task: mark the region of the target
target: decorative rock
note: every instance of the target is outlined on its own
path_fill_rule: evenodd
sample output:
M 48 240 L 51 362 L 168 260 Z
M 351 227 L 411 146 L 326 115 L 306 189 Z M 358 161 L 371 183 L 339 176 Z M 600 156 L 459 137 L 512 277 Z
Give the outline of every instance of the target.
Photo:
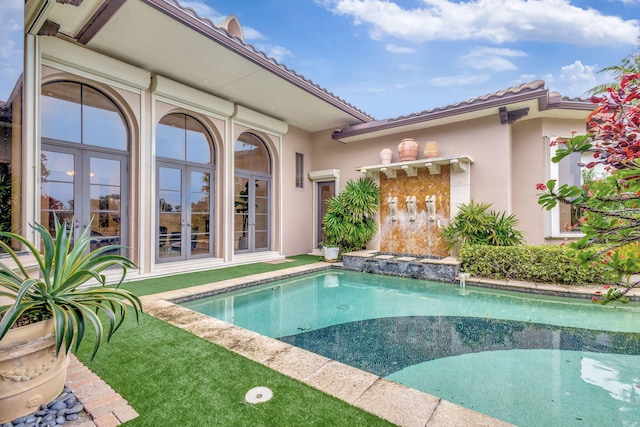
M 80 419 L 79 412 L 83 410 L 83 406 L 66 386 L 61 395 L 53 401 L 40 405 L 40 409 L 29 415 L 21 417 L 10 422 L 1 425 L 0 427 L 51 427 L 62 426 L 68 421 L 74 421 Z
M 76 404 L 76 405 L 71 408 L 67 410 L 67 414 L 76 414 L 80 412 L 83 408 L 83 405 L 79 403 Z
M 54 401 L 53 405 L 51 405 L 50 409 L 57 411 L 63 409 L 67 407 L 67 406 L 64 402 L 60 401 Z

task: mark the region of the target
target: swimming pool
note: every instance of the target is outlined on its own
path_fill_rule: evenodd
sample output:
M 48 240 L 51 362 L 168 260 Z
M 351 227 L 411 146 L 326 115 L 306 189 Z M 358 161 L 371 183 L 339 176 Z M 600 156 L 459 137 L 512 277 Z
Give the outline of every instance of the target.
M 191 309 L 315 352 L 517 425 L 581 425 L 640 425 L 640 308 L 637 304 L 612 308 L 593 304 L 588 300 L 568 299 L 468 287 L 464 296 L 455 285 L 351 272 L 331 271 L 302 276 L 182 304 Z

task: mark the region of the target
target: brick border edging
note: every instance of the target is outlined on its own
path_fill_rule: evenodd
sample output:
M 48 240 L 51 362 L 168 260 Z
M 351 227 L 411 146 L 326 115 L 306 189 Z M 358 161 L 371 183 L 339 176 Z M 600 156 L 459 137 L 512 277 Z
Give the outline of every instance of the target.
M 114 427 L 133 419 L 139 415 L 120 394 L 114 391 L 111 387 L 77 359 L 75 355 L 69 354 L 69 365 L 67 373 L 66 384 L 73 392 L 76 397 L 83 405 L 86 412 L 90 415 L 90 420 L 85 419 L 68 424 L 73 427 Z

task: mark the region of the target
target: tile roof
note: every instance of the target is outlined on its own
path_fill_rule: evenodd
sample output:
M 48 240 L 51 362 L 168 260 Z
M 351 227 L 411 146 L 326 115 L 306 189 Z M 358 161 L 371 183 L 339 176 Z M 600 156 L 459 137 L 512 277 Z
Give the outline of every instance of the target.
M 571 99 L 562 97 L 556 92 L 549 93 L 542 79 L 529 82 L 460 102 L 407 115 L 350 126 L 336 131 L 332 134 L 333 139 L 341 139 L 355 136 L 428 121 L 486 109 L 503 107 L 509 104 L 531 100 L 538 99 L 540 110 L 555 108 L 562 108 L 584 110 L 589 110 L 593 108 L 589 101 L 578 98 Z
M 531 82 L 512 87 L 477 97 L 461 102 L 455 103 L 440 107 L 394 118 L 388 119 L 390 122 L 403 120 L 414 117 L 418 117 L 441 111 L 453 111 L 462 107 L 485 104 L 492 100 L 499 99 L 503 99 L 511 95 L 516 95 L 524 93 L 529 93 L 536 91 L 544 90 L 545 82 L 542 80 L 536 80 Z

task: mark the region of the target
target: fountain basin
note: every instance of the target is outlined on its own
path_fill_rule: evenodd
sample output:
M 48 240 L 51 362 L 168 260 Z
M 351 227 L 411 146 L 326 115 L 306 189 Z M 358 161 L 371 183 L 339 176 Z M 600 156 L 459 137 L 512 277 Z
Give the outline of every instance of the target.
M 376 251 L 358 251 L 342 254 L 344 268 L 348 270 L 387 275 L 427 280 L 431 280 L 454 283 L 457 282 L 456 278 L 460 271 L 461 262 L 455 258 L 451 257 L 433 257 L 421 255 L 384 253 Z

